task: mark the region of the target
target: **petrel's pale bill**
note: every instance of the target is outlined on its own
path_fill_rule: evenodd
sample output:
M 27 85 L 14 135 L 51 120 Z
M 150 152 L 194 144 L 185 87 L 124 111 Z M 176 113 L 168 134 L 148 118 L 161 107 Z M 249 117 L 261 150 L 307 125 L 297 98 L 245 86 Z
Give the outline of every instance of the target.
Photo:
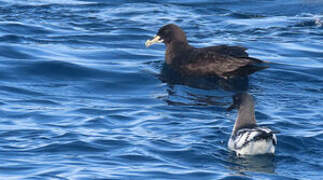
M 145 46 L 148 47 L 156 43 L 161 43 L 164 41 L 159 37 L 161 36 L 156 35 L 152 40 L 148 40 L 145 42 Z

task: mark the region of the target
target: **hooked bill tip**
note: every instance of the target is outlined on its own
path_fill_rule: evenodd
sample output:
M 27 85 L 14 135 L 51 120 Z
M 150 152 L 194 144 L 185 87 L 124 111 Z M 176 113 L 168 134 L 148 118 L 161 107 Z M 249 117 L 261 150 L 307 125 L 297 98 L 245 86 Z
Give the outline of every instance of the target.
M 148 47 L 151 45 L 151 41 L 149 40 L 148 39 L 145 43 L 145 46 Z
M 161 36 L 156 35 L 153 39 L 149 40 L 148 39 L 145 43 L 145 46 L 148 47 L 152 45 L 153 44 L 157 43 L 161 43 L 164 41 L 159 37 Z

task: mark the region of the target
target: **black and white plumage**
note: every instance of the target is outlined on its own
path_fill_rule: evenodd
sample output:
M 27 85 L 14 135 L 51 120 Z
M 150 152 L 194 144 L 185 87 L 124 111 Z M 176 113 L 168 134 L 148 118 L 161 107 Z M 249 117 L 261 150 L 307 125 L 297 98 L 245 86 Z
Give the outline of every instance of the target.
M 255 118 L 254 107 L 254 102 L 252 96 L 246 93 L 241 93 L 233 96 L 233 105 L 228 109 L 232 109 L 234 107 L 238 108 L 238 116 L 235 123 L 231 136 L 228 143 L 228 148 L 233 151 L 235 151 L 237 155 L 253 155 L 264 154 L 268 153 L 273 154 L 275 153 L 275 147 L 277 143 L 277 139 L 276 136 L 271 129 L 265 127 L 261 127 L 257 126 Z
M 268 67 L 263 65 L 264 61 L 255 58 L 249 57 L 244 47 L 223 45 L 200 48 L 196 48 L 188 44 L 185 33 L 181 28 L 174 24 L 169 24 L 160 28 L 156 36 L 152 39 L 146 41 L 145 45 L 148 47 L 156 43 L 164 43 L 166 46 L 165 60 L 167 65 L 172 67 L 175 70 L 185 76 L 205 77 L 210 76 L 214 76 L 226 79 L 243 76 L 245 76 Z

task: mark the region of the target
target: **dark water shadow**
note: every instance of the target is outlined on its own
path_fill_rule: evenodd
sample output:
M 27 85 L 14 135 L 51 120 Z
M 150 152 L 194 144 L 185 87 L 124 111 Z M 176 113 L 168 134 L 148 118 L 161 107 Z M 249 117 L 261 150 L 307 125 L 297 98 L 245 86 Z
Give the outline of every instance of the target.
M 244 173 L 249 172 L 253 172 L 264 173 L 275 174 L 276 165 L 275 162 L 275 156 L 270 154 L 261 155 L 249 156 L 245 156 L 239 157 L 237 156 L 233 153 L 229 153 L 229 154 L 226 161 L 230 163 L 230 165 L 226 167 L 231 170 L 233 170 L 239 174 L 243 175 L 247 175 Z
M 185 88 L 179 89 L 177 88 L 173 85 L 169 85 L 167 89 L 167 96 L 160 96 L 159 99 L 161 99 L 167 103 L 168 105 L 179 106 L 194 106 L 205 107 L 210 106 L 223 107 L 223 108 L 228 104 L 224 102 L 225 97 L 228 95 L 224 94 L 220 94 L 216 92 L 212 93 L 212 95 L 207 94 L 203 94 L 203 92 L 199 91 L 196 89 L 188 89 L 186 90 Z

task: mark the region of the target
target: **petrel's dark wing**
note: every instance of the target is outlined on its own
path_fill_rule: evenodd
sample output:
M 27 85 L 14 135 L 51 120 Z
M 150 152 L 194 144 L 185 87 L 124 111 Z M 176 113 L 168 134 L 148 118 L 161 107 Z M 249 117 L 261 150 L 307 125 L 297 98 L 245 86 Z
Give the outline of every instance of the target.
M 190 52 L 185 61 L 182 65 L 184 69 L 191 73 L 199 75 L 216 75 L 223 78 L 231 77 L 236 76 L 242 76 L 247 75 L 268 67 L 260 66 L 256 65 L 264 61 L 253 58 L 247 56 L 249 55 L 245 52 L 246 49 L 242 47 L 236 46 L 228 46 L 222 45 L 220 46 L 215 46 L 203 48 L 197 48 Z

